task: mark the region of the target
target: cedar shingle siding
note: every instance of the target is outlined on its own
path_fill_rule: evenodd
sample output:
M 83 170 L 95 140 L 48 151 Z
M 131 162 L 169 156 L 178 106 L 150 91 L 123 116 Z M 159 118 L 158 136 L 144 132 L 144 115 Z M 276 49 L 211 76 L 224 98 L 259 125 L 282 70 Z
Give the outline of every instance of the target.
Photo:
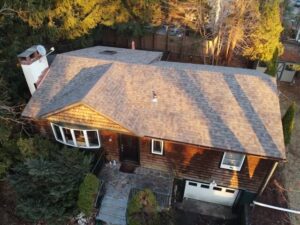
M 48 120 L 52 122 L 70 123 L 78 125 L 81 125 L 93 128 L 99 128 L 113 130 L 118 132 L 129 133 L 129 131 L 111 120 L 103 116 L 89 108 L 83 105 L 77 105 L 75 106 L 70 108 L 56 113 L 47 117 Z
M 172 171 L 178 177 L 189 179 L 199 180 L 203 182 L 212 182 L 214 179 L 218 185 L 248 190 L 253 192 L 257 192 L 263 182 L 266 175 L 270 172 L 273 162 L 270 160 L 263 159 L 255 156 L 248 155 L 245 160 L 241 171 L 238 172 L 220 168 L 223 152 L 212 150 L 204 150 L 203 148 L 171 142 L 164 141 L 164 155 L 162 156 L 151 154 L 151 139 L 142 137 L 140 153 L 140 162 L 142 166 L 161 170 Z

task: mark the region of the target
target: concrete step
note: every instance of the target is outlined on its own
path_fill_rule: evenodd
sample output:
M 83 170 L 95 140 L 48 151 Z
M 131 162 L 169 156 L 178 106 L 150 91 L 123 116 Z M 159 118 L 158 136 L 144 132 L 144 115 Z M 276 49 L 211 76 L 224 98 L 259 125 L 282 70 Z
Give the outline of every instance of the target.
M 96 217 L 97 220 L 101 220 L 109 224 L 110 225 L 126 225 L 126 219 L 124 218 L 120 218 L 116 216 L 109 215 L 103 214 L 100 215 Z

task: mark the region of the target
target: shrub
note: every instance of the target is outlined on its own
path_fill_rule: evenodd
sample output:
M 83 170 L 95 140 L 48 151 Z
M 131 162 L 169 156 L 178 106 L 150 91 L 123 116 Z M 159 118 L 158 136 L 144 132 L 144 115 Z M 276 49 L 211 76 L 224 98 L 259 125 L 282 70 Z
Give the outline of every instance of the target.
M 151 190 L 147 189 L 144 190 L 139 192 L 135 195 L 133 197 L 130 201 L 128 205 L 127 211 L 128 219 L 128 225 L 152 225 L 157 224 L 159 218 L 157 209 L 158 207 L 157 202 L 155 196 L 152 192 Z
M 59 147 L 58 145 L 53 143 L 46 139 L 41 137 L 41 136 L 36 135 L 32 138 L 21 138 L 17 141 L 17 145 L 24 159 L 25 158 L 33 158 L 38 156 L 40 157 L 41 156 L 48 157 L 50 153 L 58 149 Z
M 81 184 L 79 190 L 78 202 L 77 203 L 78 207 L 86 216 L 90 216 L 92 212 L 94 207 L 93 207 L 96 195 L 98 191 L 100 183 L 99 179 L 94 175 L 89 173 L 85 176 L 84 180 Z
M 293 129 L 294 129 L 295 119 L 296 105 L 294 101 L 289 108 L 282 119 L 283 130 L 284 134 L 284 139 L 285 145 L 288 145 L 290 142 Z

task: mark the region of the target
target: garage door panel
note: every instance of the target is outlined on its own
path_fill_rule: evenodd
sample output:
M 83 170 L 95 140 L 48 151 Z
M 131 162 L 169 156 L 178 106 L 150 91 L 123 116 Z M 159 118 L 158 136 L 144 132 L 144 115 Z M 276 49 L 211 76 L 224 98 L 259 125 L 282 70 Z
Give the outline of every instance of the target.
M 238 190 L 228 188 L 219 186 L 215 186 L 207 184 L 196 182 L 190 181 L 186 181 L 185 189 L 184 193 L 184 197 L 203 201 L 208 202 L 225 205 L 230 206 L 232 206 L 237 196 L 238 192 Z

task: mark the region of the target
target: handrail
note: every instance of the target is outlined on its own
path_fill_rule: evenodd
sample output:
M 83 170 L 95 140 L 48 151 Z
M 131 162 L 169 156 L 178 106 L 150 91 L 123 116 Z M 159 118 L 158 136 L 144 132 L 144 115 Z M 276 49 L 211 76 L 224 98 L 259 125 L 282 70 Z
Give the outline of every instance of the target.
M 104 151 L 101 151 L 100 156 L 99 156 L 97 161 L 94 165 L 94 166 L 91 171 L 91 173 L 94 173 L 95 170 L 98 165 L 99 161 L 102 160 L 103 160 L 103 155 L 104 157 L 105 153 Z

